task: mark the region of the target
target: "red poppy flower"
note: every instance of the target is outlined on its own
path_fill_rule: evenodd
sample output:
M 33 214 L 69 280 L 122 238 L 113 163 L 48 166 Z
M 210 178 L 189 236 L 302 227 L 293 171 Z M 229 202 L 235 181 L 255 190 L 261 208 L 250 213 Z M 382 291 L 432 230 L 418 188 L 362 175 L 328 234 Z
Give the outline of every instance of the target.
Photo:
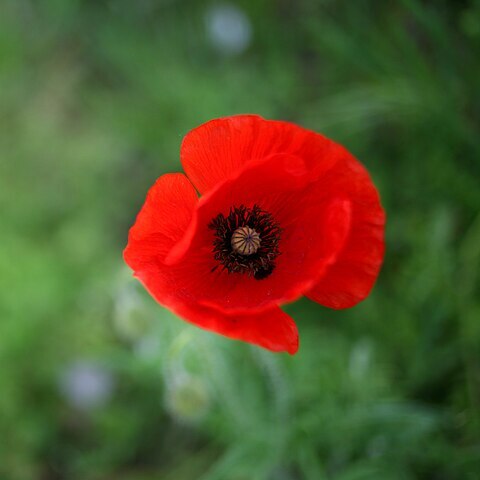
M 151 189 L 130 233 L 124 257 L 134 274 L 158 302 L 193 324 L 226 336 L 259 345 L 273 351 L 287 351 L 292 355 L 298 350 L 298 334 L 295 322 L 278 307 L 303 295 L 327 307 L 339 309 L 353 306 L 368 295 L 377 277 L 384 254 L 384 215 L 377 192 L 365 168 L 344 148 L 321 135 L 287 122 L 271 121 L 252 115 L 241 115 L 209 121 L 188 133 L 181 146 L 181 161 L 187 176 L 178 173 L 162 175 Z

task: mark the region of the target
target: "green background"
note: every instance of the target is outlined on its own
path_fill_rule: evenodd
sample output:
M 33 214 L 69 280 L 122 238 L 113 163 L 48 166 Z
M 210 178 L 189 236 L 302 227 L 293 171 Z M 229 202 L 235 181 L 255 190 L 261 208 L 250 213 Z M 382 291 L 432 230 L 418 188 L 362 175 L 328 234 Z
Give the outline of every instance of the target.
M 480 479 L 480 306 L 479 283 L 480 241 L 480 1 L 372 1 L 247 0 L 228 5 L 207 1 L 143 0 L 0 0 L 0 480 L 318 480 Z M 187 131 L 211 118 L 239 113 L 258 113 L 266 117 L 293 121 L 341 142 L 367 166 L 379 188 L 388 218 L 386 260 L 371 298 L 349 311 L 332 311 L 304 299 L 287 307 L 299 326 L 302 347 L 296 356 L 275 354 L 193 328 L 157 305 L 131 276 L 121 257 L 129 229 L 150 185 L 165 171 L 180 171 L 179 146 Z M 212 18 L 226 17 L 232 23 L 220 23 L 221 37 L 212 32 Z

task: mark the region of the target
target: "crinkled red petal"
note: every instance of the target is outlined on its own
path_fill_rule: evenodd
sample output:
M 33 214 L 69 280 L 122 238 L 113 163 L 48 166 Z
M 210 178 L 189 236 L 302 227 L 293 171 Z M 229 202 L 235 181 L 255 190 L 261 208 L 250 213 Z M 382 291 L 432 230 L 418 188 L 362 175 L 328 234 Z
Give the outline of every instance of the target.
M 205 193 L 234 174 L 247 163 L 260 160 L 275 154 L 291 154 L 303 159 L 311 171 L 318 169 L 327 170 L 337 159 L 342 148 L 322 135 L 288 122 L 267 120 L 255 115 L 239 115 L 212 120 L 190 131 L 184 138 L 181 149 L 181 161 L 186 173 L 199 192 Z
M 179 315 L 188 321 L 204 329 L 238 340 L 254 344 L 275 352 L 287 352 L 292 355 L 298 351 L 299 342 L 297 327 L 291 317 L 284 312 L 277 306 L 259 313 L 253 313 L 226 315 L 216 310 L 198 306 L 177 305 L 173 309 Z
M 152 264 L 161 265 L 173 246 L 180 240 L 191 221 L 198 199 L 195 189 L 184 174 L 167 174 L 160 177 L 150 189 L 148 193 L 144 204 L 136 219 L 135 223 L 129 233 L 128 244 L 124 251 L 125 262 L 136 272 Z
M 230 315 L 197 303 L 191 303 L 186 298 L 184 303 L 175 299 L 156 296 L 158 283 L 152 282 L 153 276 L 144 275 L 136 275 L 151 294 L 159 302 L 187 321 L 199 327 L 236 340 L 240 340 L 257 345 L 272 351 L 279 352 L 285 351 L 292 355 L 297 352 L 299 343 L 297 327 L 291 317 L 284 312 L 277 306 L 261 312 L 237 313 Z
M 325 273 L 316 284 L 306 295 L 311 299 L 325 306 L 336 309 L 349 308 L 366 298 L 371 290 L 377 278 L 383 260 L 385 248 L 384 239 L 385 214 L 381 206 L 378 194 L 366 170 L 351 155 L 345 155 L 342 162 L 329 172 L 326 183 L 332 193 L 342 191 L 351 201 L 351 228 L 345 244 L 334 263 L 329 266 Z

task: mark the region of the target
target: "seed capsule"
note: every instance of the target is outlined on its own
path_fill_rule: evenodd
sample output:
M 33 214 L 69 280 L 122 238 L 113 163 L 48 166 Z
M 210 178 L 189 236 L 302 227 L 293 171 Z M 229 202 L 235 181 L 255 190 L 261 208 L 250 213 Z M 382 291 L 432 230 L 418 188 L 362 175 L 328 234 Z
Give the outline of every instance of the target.
M 247 256 L 256 253 L 260 246 L 261 240 L 259 234 L 253 229 L 247 226 L 243 226 L 245 227 L 240 227 L 235 230 L 231 238 L 231 244 L 232 248 L 236 253 Z

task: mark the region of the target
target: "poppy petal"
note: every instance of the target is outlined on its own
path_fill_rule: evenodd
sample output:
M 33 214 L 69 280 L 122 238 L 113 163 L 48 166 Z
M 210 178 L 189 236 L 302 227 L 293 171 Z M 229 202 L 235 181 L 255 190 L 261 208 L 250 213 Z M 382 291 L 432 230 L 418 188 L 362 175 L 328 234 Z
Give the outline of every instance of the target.
M 332 163 L 336 161 L 336 150 L 340 147 L 326 137 L 288 122 L 267 120 L 257 115 L 239 115 L 212 120 L 203 124 L 189 132 L 184 138 L 181 148 L 181 161 L 187 175 L 200 193 L 204 193 L 210 190 L 243 167 L 248 162 L 261 160 L 274 154 L 291 154 L 303 159 L 311 170 L 315 166 L 325 169 Z
M 183 305 L 174 307 L 177 314 L 189 322 L 202 328 L 230 338 L 243 341 L 260 346 L 269 350 L 277 352 L 285 351 L 292 355 L 297 352 L 299 343 L 297 327 L 291 317 L 277 307 L 272 308 L 259 313 L 254 313 L 226 315 L 214 309 L 197 305 L 193 306 Z
M 162 263 L 171 249 L 183 235 L 191 220 L 198 199 L 195 189 L 184 174 L 165 174 L 159 178 L 149 191 L 144 204 L 136 219 L 135 223 L 129 232 L 128 244 L 124 252 L 125 261 L 135 272 L 151 263 L 156 264 Z
M 341 163 L 329 173 L 329 185 L 332 190 L 341 191 L 352 200 L 351 227 L 343 249 L 339 252 L 337 260 L 329 266 L 326 272 L 311 290 L 306 293 L 307 297 L 325 306 L 336 309 L 350 308 L 367 297 L 376 280 L 383 260 L 385 248 L 384 239 L 385 214 L 381 206 L 378 194 L 366 170 L 351 155 L 346 155 Z
M 177 285 L 174 278 L 166 274 L 165 268 L 159 268 L 151 263 L 135 273 L 135 277 L 140 281 L 156 301 L 171 310 L 185 320 L 202 328 L 235 339 L 251 343 L 276 352 L 285 351 L 293 355 L 298 349 L 298 333 L 297 328 L 292 318 L 276 306 L 260 312 L 248 311 L 250 312 L 227 314 L 216 309 L 210 308 L 195 302 L 186 294 L 181 302 L 176 294 L 181 286 Z M 159 288 L 159 283 L 164 283 L 163 287 Z

